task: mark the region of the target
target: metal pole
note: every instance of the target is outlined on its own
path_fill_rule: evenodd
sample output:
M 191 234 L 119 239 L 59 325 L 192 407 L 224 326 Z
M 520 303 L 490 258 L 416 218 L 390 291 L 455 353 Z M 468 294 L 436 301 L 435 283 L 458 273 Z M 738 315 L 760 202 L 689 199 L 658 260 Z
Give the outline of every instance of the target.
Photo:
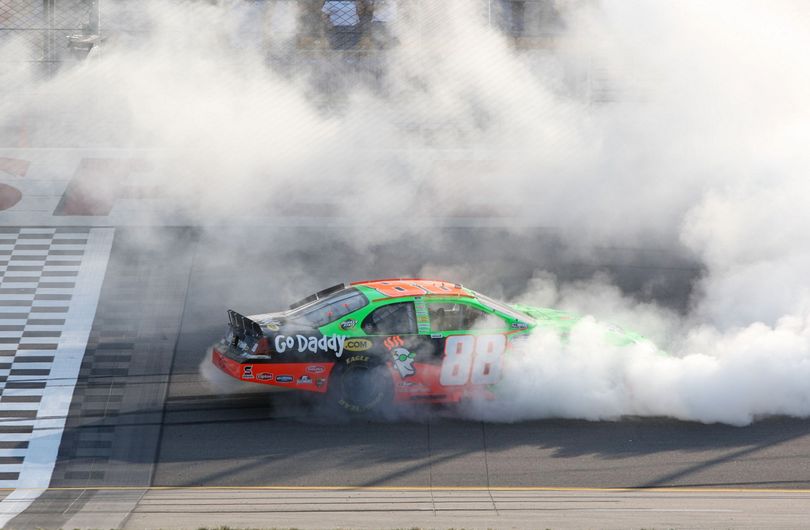
M 54 36 L 54 0 L 43 0 L 43 59 L 45 63 L 45 70 L 48 77 L 55 71 L 53 64 L 56 59 L 55 55 Z
M 89 19 L 88 24 L 88 33 L 92 35 L 98 35 L 100 30 L 100 19 L 99 0 L 91 0 L 91 10 Z

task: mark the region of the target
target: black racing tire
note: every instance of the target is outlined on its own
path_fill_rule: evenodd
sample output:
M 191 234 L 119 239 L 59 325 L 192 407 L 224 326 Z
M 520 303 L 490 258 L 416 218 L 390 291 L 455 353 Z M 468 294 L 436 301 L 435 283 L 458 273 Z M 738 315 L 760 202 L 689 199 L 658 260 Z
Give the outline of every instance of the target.
M 389 369 L 380 359 L 366 354 L 353 354 L 341 360 L 333 370 L 330 376 L 327 397 L 330 402 L 353 414 L 361 414 L 369 412 L 378 411 L 391 404 L 393 400 L 393 383 Z

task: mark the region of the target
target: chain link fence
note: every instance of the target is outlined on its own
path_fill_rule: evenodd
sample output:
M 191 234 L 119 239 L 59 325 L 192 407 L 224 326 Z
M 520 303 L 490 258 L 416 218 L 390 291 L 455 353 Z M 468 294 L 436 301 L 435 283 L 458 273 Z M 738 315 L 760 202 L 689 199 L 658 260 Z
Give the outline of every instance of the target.
M 15 62 L 33 63 L 34 70 L 46 76 L 54 73 L 59 67 L 61 63 L 81 52 L 82 42 L 98 34 L 98 0 L 0 0 L 0 48 L 14 50 L 3 55 L 2 63 Z
M 441 0 L 162 0 L 150 2 L 143 0 L 0 0 L 0 86 L 0 108 L 8 117 L 0 120 L 0 144 L 15 146 L 69 146 L 88 139 L 90 132 L 83 130 L 81 141 L 71 128 L 74 121 L 71 116 L 55 116 L 50 106 L 56 99 L 47 84 L 24 82 L 17 86 L 5 81 L 13 67 L 27 66 L 27 76 L 42 82 L 86 59 L 117 49 L 134 49 L 158 35 L 183 34 L 172 45 L 190 47 L 195 31 L 215 36 L 222 47 L 237 52 L 230 55 L 237 61 L 243 51 L 258 52 L 277 73 L 306 71 L 318 97 L 329 107 L 353 85 L 383 86 L 385 82 L 387 49 L 397 46 L 421 46 L 419 30 L 400 40 L 393 29 L 400 21 L 434 28 L 443 22 L 430 14 Z M 460 5 L 484 16 L 489 27 L 502 33 L 516 50 L 548 49 L 563 29 L 564 12 L 572 3 L 591 2 L 596 0 L 466 0 Z M 226 14 L 222 26 L 206 26 L 193 16 L 195 10 L 210 8 Z M 113 136 L 96 124 L 98 138 L 89 143 L 114 146 Z M 198 51 L 183 49 L 177 53 L 211 53 L 211 47 Z M 28 101 L 28 108 L 12 103 L 16 99 Z M 432 127 L 419 122 L 419 130 Z M 53 108 L 73 108 L 53 104 Z
M 265 31 L 283 35 L 289 27 L 294 26 L 292 43 L 301 51 L 335 49 L 361 51 L 381 48 L 385 43 L 385 25 L 396 20 L 399 10 L 426 0 L 168 0 L 181 17 L 184 6 L 206 3 L 219 4 L 228 9 L 244 11 L 246 20 L 244 40 L 254 33 Z M 102 31 L 100 27 L 101 13 L 104 18 L 104 33 L 119 34 L 136 33 L 142 30 L 141 21 L 145 18 L 146 2 L 125 0 L 0 0 L 0 47 L 16 41 L 25 45 L 26 53 L 15 60 L 39 63 L 46 73 L 53 73 L 61 62 L 77 57 L 93 47 Z M 562 27 L 560 14 L 572 0 L 469 0 L 471 6 L 486 9 L 490 25 L 500 29 L 520 47 L 545 46 Z M 291 17 L 295 18 L 294 24 L 284 24 Z M 264 41 L 273 40 L 273 34 L 265 36 Z

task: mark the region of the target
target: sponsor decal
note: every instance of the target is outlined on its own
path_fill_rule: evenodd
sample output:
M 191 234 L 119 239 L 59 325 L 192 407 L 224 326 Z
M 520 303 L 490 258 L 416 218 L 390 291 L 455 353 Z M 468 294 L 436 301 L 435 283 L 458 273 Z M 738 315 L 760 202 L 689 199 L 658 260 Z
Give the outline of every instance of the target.
M 244 365 L 243 368 L 242 378 L 245 379 L 252 379 L 254 378 L 253 369 L 253 365 Z
M 372 347 L 372 341 L 368 339 L 358 338 L 350 339 L 345 340 L 344 350 L 349 351 L 355 352 L 366 351 Z
M 346 337 L 338 335 L 324 336 L 320 337 L 300 335 L 293 336 L 277 335 L 274 340 L 274 345 L 277 352 L 281 354 L 288 350 L 302 353 L 309 352 L 314 354 L 319 353 L 334 352 L 339 359 L 343 354 Z
M 419 296 L 414 302 L 417 324 L 417 329 L 419 334 L 426 334 L 430 332 L 429 315 L 427 307 L 423 299 Z
M 266 328 L 271 331 L 279 331 L 281 324 L 281 322 L 276 320 L 269 320 L 261 324 Z
M 353 319 L 349 319 L 342 322 L 341 321 L 340 327 L 341 329 L 346 330 L 353 328 L 357 323 L 357 321 Z
M 396 347 L 401 347 L 405 344 L 403 340 L 400 336 L 392 336 L 385 339 L 384 344 L 386 348 L 390 350 Z
M 352 357 L 347 360 L 347 364 L 350 364 L 354 362 L 367 362 L 369 361 L 369 357 L 364 355 L 359 355 Z
M 413 363 L 415 358 L 415 354 L 404 348 L 404 342 L 401 337 L 397 336 L 387 338 L 383 344 L 388 348 L 392 356 L 393 363 L 401 378 L 412 376 L 416 373 Z
M 399 392 L 410 393 L 421 393 L 428 392 L 429 388 L 426 386 L 424 384 L 410 381 L 403 381 L 397 384 Z
M 425 280 L 387 280 L 383 281 L 370 282 L 370 286 L 385 296 L 389 297 L 412 296 L 422 296 L 426 294 L 449 295 L 468 295 L 459 284 L 449 284 L 441 281 Z
M 528 327 L 529 326 L 525 323 L 521 322 L 513 322 L 510 326 L 514 329 L 527 329 Z
M 325 385 L 326 381 L 324 378 L 318 378 L 316 381 L 316 386 L 319 388 L 323 387 Z
M 271 373 L 259 373 L 261 374 L 257 374 L 256 378 L 259 380 L 266 381 L 272 381 L 274 377 L 275 376 Z
M 303 375 L 297 379 L 297 384 L 301 385 L 302 384 L 310 384 L 312 383 L 312 379 L 307 375 Z
M 293 381 L 294 379 L 292 376 L 288 375 L 280 375 L 275 378 L 276 382 L 283 383 L 288 383 Z
M 510 351 L 520 353 L 526 353 L 529 341 L 529 337 L 526 333 L 521 335 L 516 335 L 511 336 L 507 343 L 507 349 Z
M 306 369 L 307 372 L 315 374 L 322 373 L 325 371 L 325 368 L 321 366 L 308 366 Z

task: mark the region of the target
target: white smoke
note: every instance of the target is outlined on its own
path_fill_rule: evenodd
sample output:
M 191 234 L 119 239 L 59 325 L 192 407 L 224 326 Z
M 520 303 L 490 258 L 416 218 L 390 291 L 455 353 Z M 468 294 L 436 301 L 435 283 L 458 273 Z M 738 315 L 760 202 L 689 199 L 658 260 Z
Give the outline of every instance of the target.
M 602 280 L 558 287 L 553 279 L 540 277 L 521 301 L 566 307 L 649 334 L 668 354 L 661 354 L 651 342 L 618 348 L 605 344 L 606 327 L 589 316 L 573 328 L 568 342 L 544 332 L 531 339 L 525 353 L 507 363 L 501 401 L 473 403 L 466 413 L 494 420 L 557 417 L 615 419 L 626 415 L 657 416 L 744 425 L 766 415 L 810 416 L 810 307 L 808 303 L 810 240 L 807 233 L 810 190 L 805 175 L 810 159 L 799 139 L 808 137 L 810 62 L 798 53 L 808 42 L 810 23 L 807 6 L 796 1 L 767 4 L 743 2 L 648 4 L 629 2 L 604 2 L 602 11 L 588 13 L 582 26 L 604 42 L 596 50 L 616 88 L 641 89 L 636 105 L 620 105 L 620 112 L 610 118 L 605 139 L 611 153 L 598 159 L 609 176 L 602 181 L 621 195 L 630 191 L 622 181 L 630 174 L 637 184 L 638 209 L 629 211 L 619 196 L 612 211 L 595 216 L 613 236 L 626 233 L 612 215 L 625 216 L 629 228 L 645 225 L 639 215 L 676 231 L 682 243 L 699 257 L 706 271 L 696 290 L 690 314 L 680 317 L 628 299 Z M 595 208 L 609 206 L 597 200 Z
M 303 3 L 278 1 L 262 14 L 255 3 L 103 2 L 111 37 L 98 54 L 46 81 L 19 63 L 0 72 L 0 132 L 26 121 L 33 143 L 41 133 L 67 138 L 68 145 L 125 147 L 149 158 L 152 170 L 139 184 L 159 186 L 168 206 L 144 214 L 144 224 L 159 224 L 168 217 L 192 224 L 249 221 L 257 210 L 328 201 L 348 220 L 347 241 L 368 253 L 376 244 L 414 233 L 425 246 L 437 243 L 423 231 L 432 216 L 494 214 L 548 227 L 585 261 L 603 246 L 656 247 L 696 258 L 705 268 L 687 315 L 627 297 L 605 277 L 578 284 L 559 283 L 540 270 L 520 302 L 563 307 L 596 316 L 577 325 L 568 344 L 539 334 L 526 358 L 507 367 L 506 401 L 477 404 L 468 414 L 513 419 L 555 416 L 597 419 L 649 414 L 742 424 L 765 414 L 810 415 L 807 386 L 810 247 L 806 139 L 810 137 L 810 18 L 806 1 L 691 0 L 653 3 L 636 0 L 564 3 L 566 29 L 548 49 L 520 51 L 468 0 L 407 1 L 393 30 L 401 44 L 382 55 L 376 72 L 355 68 L 352 57 L 324 59 L 314 52 L 289 62 Z M 602 346 L 600 321 L 614 322 L 649 336 L 666 356 L 647 343 L 624 349 Z M 447 279 L 497 278 L 499 270 L 479 270 L 461 254 Z M 21 54 L 21 42 L 1 43 L 0 59 Z
M 760 417 L 775 415 L 810 416 L 810 389 L 806 383 L 810 373 L 810 319 L 806 316 L 784 316 L 771 327 L 761 322 L 722 331 L 711 325 L 688 326 L 680 320 L 661 320 L 666 311 L 632 304 L 606 286 L 597 283 L 582 291 L 570 290 L 568 300 L 557 299 L 561 306 L 591 308 L 622 321 L 632 330 L 649 329 L 664 337 L 671 333 L 684 332 L 684 337 L 669 337 L 673 350 L 663 352 L 651 339 L 627 346 L 611 345 L 607 338 L 611 326 L 588 315 L 574 325 L 569 336 L 564 339 L 555 331 L 541 331 L 534 333 L 519 352 L 509 353 L 504 364 L 504 378 L 493 401 L 481 399 L 465 404 L 462 412 L 467 416 L 496 421 L 514 421 L 539 418 L 562 417 L 595 420 L 614 420 L 626 416 L 667 416 L 687 420 L 745 425 Z M 577 303 L 598 297 L 597 303 L 581 306 Z

